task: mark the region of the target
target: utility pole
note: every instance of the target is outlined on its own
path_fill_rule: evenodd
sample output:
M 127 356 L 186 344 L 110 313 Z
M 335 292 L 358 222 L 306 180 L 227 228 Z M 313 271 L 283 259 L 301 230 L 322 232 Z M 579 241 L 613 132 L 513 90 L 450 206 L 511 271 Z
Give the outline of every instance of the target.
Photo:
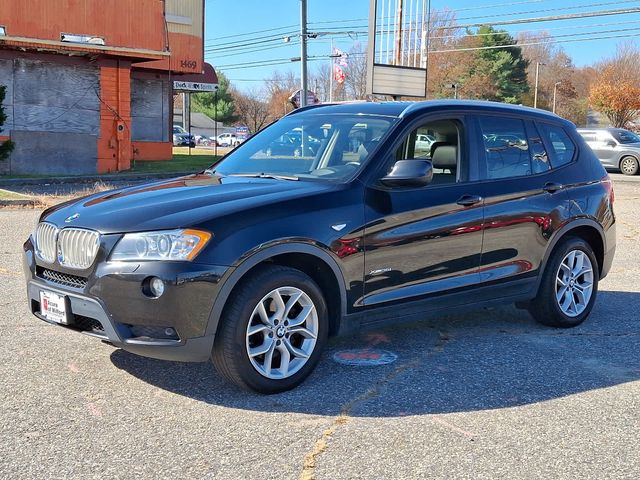
M 300 16 L 301 22 L 301 91 L 299 104 L 300 108 L 306 106 L 307 100 L 307 27 L 307 0 L 300 0 L 301 4 Z
M 546 64 L 540 62 L 536 62 L 535 86 L 534 89 L 534 103 L 533 108 L 537 108 L 538 91 L 539 77 L 539 69 L 540 65 L 544 65 Z
M 403 15 L 403 1 L 401 0 L 398 3 L 396 23 L 395 54 L 394 65 L 402 65 L 402 43 Z
M 563 82 L 559 81 L 561 82 L 557 82 L 554 84 L 553 97 L 553 105 L 552 112 L 555 113 L 556 111 L 556 101 L 557 87 Z
M 329 103 L 333 103 L 333 91 L 334 69 L 334 60 L 333 56 L 334 50 L 333 37 L 331 37 L 331 48 L 329 57 L 330 67 L 329 91 Z

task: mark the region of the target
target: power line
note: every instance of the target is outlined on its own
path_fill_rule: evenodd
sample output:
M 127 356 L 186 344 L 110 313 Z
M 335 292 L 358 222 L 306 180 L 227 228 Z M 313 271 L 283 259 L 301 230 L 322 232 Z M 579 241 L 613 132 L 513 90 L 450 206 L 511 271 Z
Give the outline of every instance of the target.
M 228 35 L 227 36 L 215 37 L 205 40 L 205 42 L 237 37 L 254 35 L 258 33 L 264 33 L 286 29 L 297 28 L 299 24 L 289 25 L 280 27 L 276 27 L 268 29 L 262 30 L 253 31 L 244 33 Z
M 588 41 L 618 38 L 630 38 L 640 36 L 640 32 L 635 34 L 615 35 L 603 36 L 586 38 L 562 40 L 556 40 L 520 43 L 509 45 L 490 46 L 478 47 L 460 48 L 437 50 L 431 51 L 430 54 L 435 53 L 444 53 L 468 51 L 496 49 L 514 47 L 518 47 L 564 43 L 572 43 L 584 41 Z M 640 30 L 640 29 L 629 29 L 632 30 Z M 582 36 L 586 34 L 578 34 Z

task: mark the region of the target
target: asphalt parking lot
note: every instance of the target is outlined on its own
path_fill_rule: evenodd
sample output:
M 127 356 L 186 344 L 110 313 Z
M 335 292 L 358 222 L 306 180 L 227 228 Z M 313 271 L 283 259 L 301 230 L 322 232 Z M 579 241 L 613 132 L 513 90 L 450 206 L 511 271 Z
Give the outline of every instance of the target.
M 618 249 L 611 273 L 601 284 L 596 306 L 588 322 L 570 331 L 539 326 L 526 313 L 509 306 L 427 319 L 421 322 L 333 340 L 315 373 L 299 389 L 269 397 L 247 393 L 223 382 L 209 364 L 179 364 L 138 357 L 90 338 L 45 324 L 28 313 L 20 264 L 20 246 L 37 223 L 37 210 L 0 210 L 0 277 L 3 286 L 0 301 L 0 378 L 2 405 L 0 412 L 0 478 L 211 478 L 222 479 L 515 478 L 640 479 L 640 181 L 619 181 L 615 179 Z M 347 366 L 335 362 L 332 355 L 344 349 L 381 348 L 397 355 L 395 363 L 377 367 Z

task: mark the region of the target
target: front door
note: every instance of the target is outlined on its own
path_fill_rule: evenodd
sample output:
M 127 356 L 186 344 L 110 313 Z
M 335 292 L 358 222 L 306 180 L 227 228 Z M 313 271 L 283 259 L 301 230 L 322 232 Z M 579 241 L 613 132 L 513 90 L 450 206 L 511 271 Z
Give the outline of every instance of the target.
M 376 180 L 368 187 L 365 200 L 365 283 L 363 305 L 371 305 L 403 299 L 415 298 L 435 292 L 463 287 L 477 283 L 482 244 L 483 201 L 469 182 L 470 151 L 463 116 L 420 121 L 393 149 L 386 171 L 399 159 L 426 159 L 432 161 L 434 172 L 433 182 L 421 188 L 386 187 Z M 436 139 L 428 143 L 419 140 L 425 136 Z

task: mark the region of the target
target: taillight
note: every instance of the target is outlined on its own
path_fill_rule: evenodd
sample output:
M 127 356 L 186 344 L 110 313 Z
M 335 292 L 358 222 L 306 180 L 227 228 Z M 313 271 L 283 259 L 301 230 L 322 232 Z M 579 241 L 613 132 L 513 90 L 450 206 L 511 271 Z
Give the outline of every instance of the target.
M 615 199 L 615 195 L 613 187 L 613 184 L 608 174 L 602 179 L 602 183 L 605 189 L 608 194 L 611 206 L 612 205 L 613 205 Z

